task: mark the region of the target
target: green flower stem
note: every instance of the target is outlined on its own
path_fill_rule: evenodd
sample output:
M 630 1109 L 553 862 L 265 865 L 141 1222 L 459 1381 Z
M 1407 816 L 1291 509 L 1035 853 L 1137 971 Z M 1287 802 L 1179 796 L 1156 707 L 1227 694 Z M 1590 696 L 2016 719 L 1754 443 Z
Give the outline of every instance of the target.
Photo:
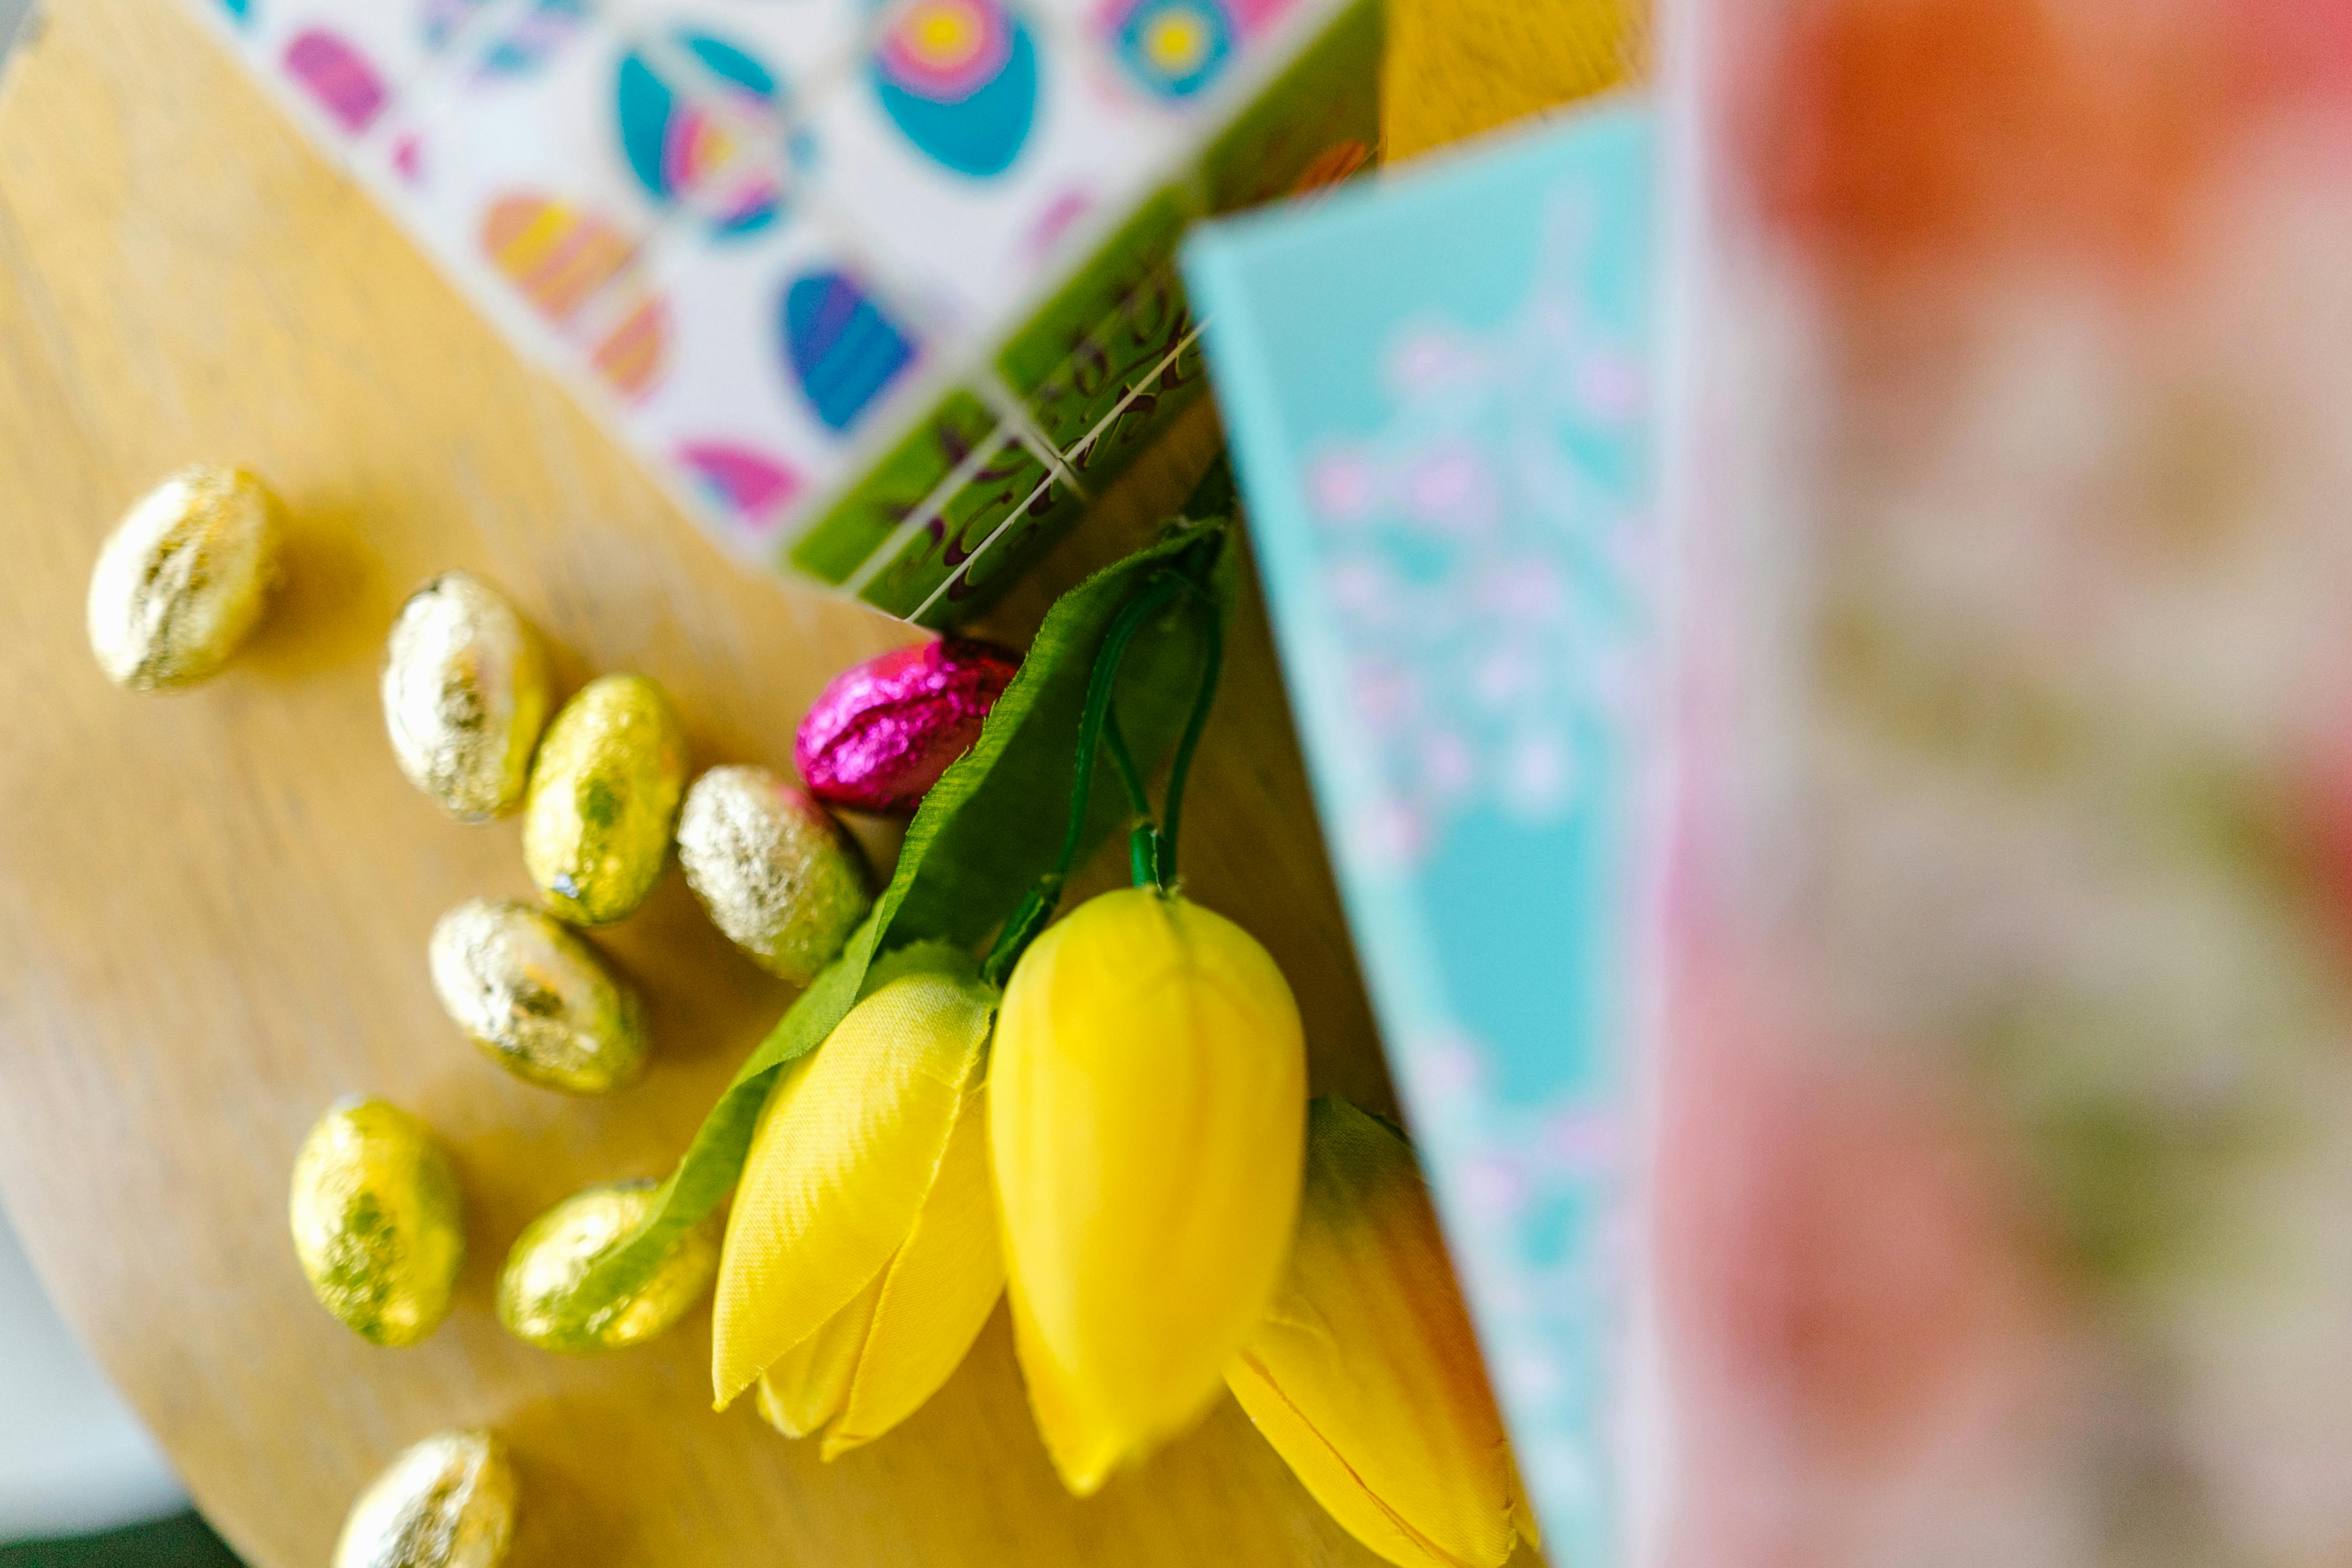
M 991 984 L 1003 985 L 1024 950 L 1052 920 L 1083 839 L 1097 754 L 1107 750 L 1135 815 L 1130 835 L 1130 870 L 1135 885 L 1165 892 L 1174 884 L 1178 830 L 1190 769 L 1213 705 L 1223 668 L 1224 605 L 1207 576 L 1223 541 L 1188 552 L 1188 558 L 1152 575 L 1113 620 L 1095 658 L 1081 718 L 1065 837 L 1054 868 L 1037 881 L 1008 920 L 982 965 L 982 974 Z M 1180 596 L 1192 596 L 1206 614 L 1201 686 L 1172 760 L 1163 822 L 1155 823 L 1146 785 L 1118 724 L 1114 701 L 1118 674 L 1129 644 L 1148 620 Z
M 1096 757 L 1110 711 L 1118 670 L 1128 647 L 1144 622 L 1185 589 L 1188 580 L 1173 573 L 1156 574 L 1111 625 L 1095 661 L 1078 736 L 1072 795 L 1064 841 L 1052 874 L 1066 879 L 1072 868 L 1083 838 L 1084 825 L 1091 795 Z
M 1057 909 L 1065 880 L 1060 873 L 1048 873 L 1036 882 L 1007 921 L 982 965 L 981 973 L 985 983 L 1002 989 L 1023 952 L 1050 921 Z
M 1130 868 L 1133 886 L 1165 892 L 1165 887 L 1160 877 L 1163 861 L 1162 840 L 1159 828 L 1147 817 L 1136 823 L 1130 832 Z
M 1193 584 L 1189 577 L 1165 569 L 1153 574 L 1109 626 L 1093 665 L 1077 740 L 1074 781 L 1064 840 L 1052 870 L 1041 878 L 1006 923 L 982 966 L 982 975 L 990 984 L 1003 985 L 1027 945 L 1052 918 L 1083 839 L 1097 752 L 1109 722 L 1117 676 L 1129 646 L 1146 621 Z M 1148 820 L 1148 804 L 1139 777 L 1134 775 L 1129 793 Z M 1128 775 L 1136 773 L 1122 738 L 1112 748 Z
M 1135 816 L 1139 819 L 1150 819 L 1151 812 L 1147 790 L 1120 728 L 1115 704 L 1107 711 L 1103 737 L 1103 744 L 1127 793 Z
M 1185 789 L 1192 763 L 1213 705 L 1222 674 L 1224 606 L 1213 591 L 1202 586 L 1199 594 L 1206 613 L 1202 674 L 1197 697 L 1172 760 L 1158 839 L 1158 862 L 1155 868 L 1155 883 L 1164 889 L 1175 881 L 1178 842 Z

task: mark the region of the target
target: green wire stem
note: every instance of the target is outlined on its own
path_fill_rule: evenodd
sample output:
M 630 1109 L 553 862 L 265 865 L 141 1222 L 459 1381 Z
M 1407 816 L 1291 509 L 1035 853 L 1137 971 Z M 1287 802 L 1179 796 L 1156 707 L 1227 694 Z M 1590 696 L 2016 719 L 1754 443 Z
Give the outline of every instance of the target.
M 1097 752 L 1108 721 L 1117 676 L 1128 647 L 1146 620 L 1192 584 L 1188 577 L 1165 570 L 1155 574 L 1112 623 L 1094 662 L 1077 740 L 1074 782 L 1065 837 L 1053 869 L 1041 878 L 1008 921 L 982 966 L 983 978 L 1001 986 L 1024 951 L 1052 917 L 1083 839 Z M 1139 776 L 1129 791 L 1147 817 L 1148 810 Z M 1123 736 L 1114 746 L 1115 754 L 1126 754 Z M 1124 769 L 1133 773 L 1132 756 L 1126 757 Z
M 1158 862 L 1155 868 L 1155 884 L 1164 889 L 1175 880 L 1178 841 L 1185 789 L 1193 758 L 1213 706 L 1222 673 L 1224 607 L 1215 594 L 1202 588 L 1202 600 L 1206 611 L 1202 673 L 1195 702 L 1171 762 L 1163 810 L 1158 832 Z

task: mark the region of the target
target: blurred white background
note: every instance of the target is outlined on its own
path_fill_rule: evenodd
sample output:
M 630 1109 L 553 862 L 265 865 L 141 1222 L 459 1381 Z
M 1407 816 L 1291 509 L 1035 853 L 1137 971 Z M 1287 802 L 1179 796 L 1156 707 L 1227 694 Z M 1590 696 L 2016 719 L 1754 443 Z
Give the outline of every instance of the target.
M 47 1303 L 5 1218 L 0 1212 L 0 1542 L 79 1533 L 161 1516 L 185 1505 L 176 1480 L 143 1430 L 89 1360 Z

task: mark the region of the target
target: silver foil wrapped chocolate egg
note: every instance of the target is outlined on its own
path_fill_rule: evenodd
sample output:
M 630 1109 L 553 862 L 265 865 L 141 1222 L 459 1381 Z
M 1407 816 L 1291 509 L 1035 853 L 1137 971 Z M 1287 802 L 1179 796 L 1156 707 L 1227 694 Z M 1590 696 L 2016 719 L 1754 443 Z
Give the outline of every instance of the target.
M 298 1154 L 291 1181 L 289 1224 L 299 1260 L 320 1304 L 373 1344 L 395 1347 L 417 1343 L 436 1330 L 449 1310 L 465 1249 L 462 1202 L 453 1167 L 438 1141 L 418 1119 L 382 1100 L 355 1097 L 337 1103 L 314 1125 Z
M 499 1281 L 496 1304 L 500 1321 L 517 1337 L 544 1349 L 578 1354 L 623 1348 L 659 1336 L 684 1317 L 712 1287 L 719 1258 L 719 1220 L 716 1214 L 685 1232 L 636 1289 L 616 1300 L 586 1304 L 578 1299 L 578 1288 L 590 1270 L 651 1213 L 658 1184 L 648 1180 L 594 1184 L 562 1201 L 529 1225 L 511 1248 Z
M 597 925 L 625 919 L 647 898 L 664 868 L 688 766 L 682 725 L 667 696 L 656 682 L 637 675 L 613 675 L 595 679 L 570 699 L 547 729 L 531 771 L 522 828 L 526 866 L 553 914 L 574 924 Z
M 625 1086 L 642 1077 L 648 1051 L 643 1004 L 635 989 L 613 974 L 591 943 L 530 904 L 475 899 L 455 908 L 437 921 L 429 944 L 429 967 L 436 994 L 453 1020 L 494 1061 L 525 1081 L 572 1094 L 596 1096 Z
M 332 1568 L 497 1568 L 507 1560 L 513 1531 L 518 1489 L 515 1471 L 503 1442 L 487 1430 L 455 1430 L 433 1435 L 402 1452 L 363 1491 L 348 1515 L 331 1560 Z
M 103 673 L 119 686 L 142 691 L 200 682 L 222 668 L 258 620 L 280 572 L 283 524 L 278 501 L 259 479 L 243 468 L 206 464 L 175 471 L 132 506 L 103 544 L 92 574 L 86 605 L 88 638 Z
M 805 985 L 836 955 L 872 902 L 864 867 L 855 846 L 830 816 L 806 793 L 767 768 L 736 765 L 710 769 L 698 779 L 688 795 L 677 830 L 678 851 L 688 881 L 718 928 L 771 973 Z
M 531 757 L 547 717 L 549 700 L 547 664 L 538 638 L 512 606 L 491 586 L 462 572 L 450 572 L 428 582 L 407 600 L 395 618 L 387 643 L 380 686 L 386 726 L 397 763 L 406 777 L 457 820 L 477 824 L 506 815 L 521 804 L 528 784 Z

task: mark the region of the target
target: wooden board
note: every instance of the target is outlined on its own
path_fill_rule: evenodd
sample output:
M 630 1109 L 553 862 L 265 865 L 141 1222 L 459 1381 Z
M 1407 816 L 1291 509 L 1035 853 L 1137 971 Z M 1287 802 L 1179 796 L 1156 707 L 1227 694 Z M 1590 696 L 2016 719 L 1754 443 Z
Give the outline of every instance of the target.
M 437 914 L 471 894 L 527 892 L 513 825 L 457 828 L 400 779 L 383 737 L 374 685 L 383 633 L 405 591 L 436 570 L 462 565 L 501 582 L 563 647 L 563 676 L 633 668 L 662 679 L 688 715 L 698 761 L 787 761 L 797 716 L 835 669 L 908 635 L 877 617 L 742 574 L 710 549 L 551 384 L 523 368 L 356 191 L 334 178 L 181 9 L 165 0 L 68 0 L 27 41 L 0 90 L 0 1190 L 58 1303 L 168 1448 L 197 1501 L 255 1568 L 316 1568 L 354 1490 L 398 1447 L 436 1427 L 488 1422 L 515 1442 L 528 1489 L 522 1568 L 558 1564 L 1307 1565 L 1373 1562 L 1324 1518 L 1230 1404 L 1149 1468 L 1082 1506 L 1058 1491 L 1029 1424 L 1001 1313 L 953 1383 L 902 1431 L 834 1465 L 709 1402 L 707 1320 L 619 1357 L 569 1362 L 507 1339 L 488 1308 L 496 1266 L 527 1219 L 589 1180 L 665 1171 L 732 1069 L 789 999 L 711 931 L 675 875 L 609 945 L 652 994 L 658 1060 L 643 1086 L 606 1102 L 571 1101 L 506 1079 L 456 1037 L 429 993 L 423 949 Z M 1261 617 L 1248 606 L 1185 835 L 1192 890 L 1263 937 L 1300 994 L 1318 1086 L 1384 1105 L 1386 1091 Z M 249 651 L 217 682 L 175 698 L 131 697 L 102 681 L 82 639 L 82 595 L 96 544 L 128 501 L 173 465 L 202 457 L 248 461 L 282 489 L 296 519 L 291 588 Z M 372 1350 L 311 1303 L 285 1234 L 286 1176 L 299 1139 L 331 1099 L 358 1089 L 381 1092 L 425 1115 L 453 1144 L 469 1198 L 473 1250 L 453 1320 L 418 1350 Z M 1022 637 L 1052 591 L 1137 538 L 1150 521 L 1117 498 L 997 618 Z M 1214 434 L 1204 416 L 1155 460 L 1198 465 Z

